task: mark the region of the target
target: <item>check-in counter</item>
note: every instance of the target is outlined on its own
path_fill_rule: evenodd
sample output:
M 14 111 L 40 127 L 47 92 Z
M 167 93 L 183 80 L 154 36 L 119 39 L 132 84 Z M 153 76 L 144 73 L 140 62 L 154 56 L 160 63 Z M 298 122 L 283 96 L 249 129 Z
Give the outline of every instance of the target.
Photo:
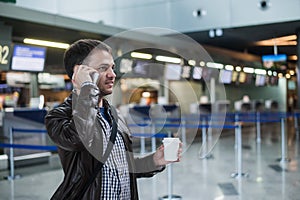
M 213 106 L 214 106 L 213 112 L 218 113 L 224 113 L 229 112 L 230 102 L 229 100 L 219 100 L 215 102 Z
M 210 103 L 201 103 L 200 102 L 199 107 L 200 114 L 210 114 L 212 111 L 212 104 Z
M 161 115 L 155 116 L 151 116 L 150 112 L 153 110 L 158 109 L 156 108 L 161 107 L 161 112 L 168 115 L 168 117 L 178 117 L 180 114 L 178 108 L 179 110 L 179 106 L 174 104 L 166 105 L 162 105 L 154 104 L 150 106 L 144 106 L 136 105 L 134 106 L 129 108 L 129 114 L 136 117 L 140 118 L 140 119 L 152 117 L 162 117 Z

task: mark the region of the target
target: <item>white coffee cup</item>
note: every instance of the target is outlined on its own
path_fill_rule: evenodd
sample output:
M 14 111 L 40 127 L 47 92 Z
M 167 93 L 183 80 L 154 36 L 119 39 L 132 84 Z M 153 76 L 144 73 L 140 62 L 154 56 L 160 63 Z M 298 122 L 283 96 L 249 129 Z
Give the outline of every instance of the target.
M 164 159 L 167 161 L 176 161 L 178 158 L 178 153 L 179 145 L 180 141 L 179 138 L 172 138 L 168 137 L 163 139 L 164 151 Z

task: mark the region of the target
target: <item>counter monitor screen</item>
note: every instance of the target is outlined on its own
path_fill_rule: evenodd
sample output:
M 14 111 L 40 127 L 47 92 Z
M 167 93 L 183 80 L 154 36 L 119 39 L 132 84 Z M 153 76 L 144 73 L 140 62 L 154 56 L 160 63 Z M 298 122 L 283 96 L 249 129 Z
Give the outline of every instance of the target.
M 222 70 L 224 69 L 220 70 L 219 77 L 219 82 L 222 83 L 226 84 L 230 84 L 232 80 L 232 71 L 228 70 Z
M 195 66 L 193 69 L 193 71 L 192 76 L 194 80 L 200 80 L 202 77 L 202 73 L 203 69 L 201 67 Z
M 191 75 L 191 66 L 183 66 L 182 69 L 181 77 L 184 78 L 189 79 Z
M 23 71 L 40 72 L 44 70 L 45 59 L 46 55 L 46 48 L 42 47 L 31 46 L 23 45 L 15 45 L 14 48 L 12 59 L 11 70 Z
M 128 59 L 124 58 L 122 60 L 121 58 L 120 65 L 120 72 L 123 73 L 127 73 L 132 71 L 133 60 Z
M 256 75 L 255 84 L 257 86 L 264 86 L 266 82 L 266 77 L 267 76 L 258 74 Z
M 278 77 L 276 76 L 270 76 L 268 82 L 269 85 L 273 86 L 277 86 L 278 84 Z
M 149 62 L 143 61 L 137 60 L 139 61 L 136 61 L 134 68 L 132 70 L 132 75 L 135 77 L 146 77 L 144 78 L 148 77 L 149 69 Z
M 177 64 L 166 64 L 165 69 L 165 78 L 168 80 L 180 80 L 181 78 L 181 73 L 182 73 L 181 71 L 182 69 L 181 65 Z
M 214 72 L 218 72 L 218 71 L 219 70 L 215 69 L 216 71 L 213 71 L 213 69 L 205 67 L 203 67 L 202 70 L 202 79 L 205 81 L 209 81 L 212 77 L 216 77 L 212 75 L 214 74 L 218 74 Z

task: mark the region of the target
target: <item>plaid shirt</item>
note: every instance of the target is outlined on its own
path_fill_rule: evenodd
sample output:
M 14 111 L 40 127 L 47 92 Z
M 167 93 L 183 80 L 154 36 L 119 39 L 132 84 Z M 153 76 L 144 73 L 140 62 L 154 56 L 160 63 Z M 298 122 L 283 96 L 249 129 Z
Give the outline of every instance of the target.
M 111 152 L 107 160 L 103 166 L 102 171 L 102 188 L 101 199 L 110 200 L 126 200 L 130 199 L 130 182 L 128 165 L 127 161 L 126 156 L 125 146 L 122 138 L 120 134 L 117 134 L 115 143 Z M 101 114 L 98 117 L 102 128 L 103 138 L 103 153 L 105 152 L 111 133 L 112 128 L 106 119 L 109 119 L 105 115 L 103 111 L 100 111 Z

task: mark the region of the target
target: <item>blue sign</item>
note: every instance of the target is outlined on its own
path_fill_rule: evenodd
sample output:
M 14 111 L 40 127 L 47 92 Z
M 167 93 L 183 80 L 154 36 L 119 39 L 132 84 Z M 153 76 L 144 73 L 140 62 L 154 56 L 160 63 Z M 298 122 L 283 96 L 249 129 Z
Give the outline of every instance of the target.
M 262 56 L 262 60 L 263 62 L 270 61 L 276 62 L 285 61 L 287 60 L 287 58 L 286 54 L 279 54 L 277 55 L 264 55 Z
M 38 72 L 43 71 L 44 67 L 45 60 L 46 54 L 46 48 L 42 47 L 29 46 L 23 45 L 15 45 L 14 47 L 11 70 L 28 71 L 34 71 Z
M 13 56 L 19 57 L 23 57 L 40 58 L 45 58 L 46 48 L 39 47 L 27 46 L 15 45 L 14 49 Z

